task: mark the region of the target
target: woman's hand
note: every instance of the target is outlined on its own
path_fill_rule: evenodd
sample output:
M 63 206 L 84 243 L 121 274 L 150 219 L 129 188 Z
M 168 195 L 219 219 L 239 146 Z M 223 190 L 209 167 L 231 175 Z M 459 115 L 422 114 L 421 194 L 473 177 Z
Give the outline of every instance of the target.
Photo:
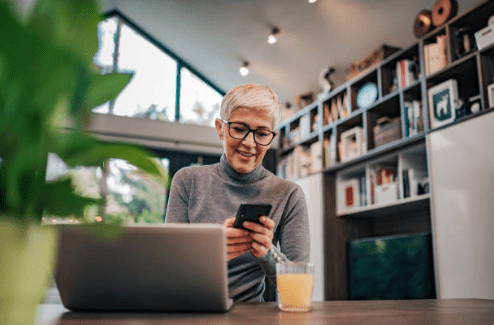
M 245 228 L 251 230 L 249 233 L 250 238 L 252 238 L 252 247 L 250 250 L 253 256 L 258 257 L 262 257 L 266 255 L 270 248 L 272 244 L 273 236 L 273 230 L 275 226 L 275 222 L 271 219 L 263 215 L 260 219 L 261 225 L 254 222 L 244 222 L 243 225 Z
M 227 260 L 229 261 L 239 256 L 252 249 L 252 245 L 253 239 L 249 235 L 249 231 L 242 229 L 234 228 L 233 225 L 236 217 L 232 217 L 225 220 L 223 226 L 226 231 L 227 251 Z

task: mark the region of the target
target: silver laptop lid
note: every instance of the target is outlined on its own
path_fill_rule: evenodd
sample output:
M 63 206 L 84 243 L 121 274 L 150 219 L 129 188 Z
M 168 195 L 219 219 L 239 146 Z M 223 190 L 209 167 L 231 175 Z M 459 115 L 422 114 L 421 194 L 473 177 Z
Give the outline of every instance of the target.
M 64 306 L 69 309 L 76 310 L 168 311 L 228 311 L 233 303 L 228 297 L 228 276 L 226 256 L 226 241 L 224 229 L 220 225 L 202 224 L 165 224 L 163 225 L 138 225 L 124 226 L 122 234 L 116 239 L 103 238 L 76 225 L 62 226 L 60 230 L 59 252 L 55 278 Z

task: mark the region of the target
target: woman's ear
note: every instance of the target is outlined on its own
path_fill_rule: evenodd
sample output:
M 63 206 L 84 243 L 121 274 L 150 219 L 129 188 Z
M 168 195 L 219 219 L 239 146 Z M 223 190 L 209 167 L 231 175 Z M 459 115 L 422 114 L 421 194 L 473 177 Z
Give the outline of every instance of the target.
M 223 123 L 220 119 L 216 118 L 215 121 L 215 126 L 218 136 L 220 140 L 223 140 Z

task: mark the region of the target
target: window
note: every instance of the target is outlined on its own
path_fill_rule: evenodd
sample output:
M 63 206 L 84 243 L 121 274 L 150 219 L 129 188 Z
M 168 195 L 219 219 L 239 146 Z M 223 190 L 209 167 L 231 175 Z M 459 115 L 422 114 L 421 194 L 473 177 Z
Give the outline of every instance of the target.
M 106 204 L 100 207 L 92 206 L 87 208 L 83 217 L 83 221 L 119 221 L 125 223 L 163 223 L 166 205 L 167 191 L 164 186 L 140 171 L 122 159 L 111 159 L 104 169 L 97 167 L 84 167 L 68 168 L 64 162 L 55 154 L 49 154 L 46 180 L 51 181 L 68 174 L 72 176 L 74 189 L 81 195 L 96 198 L 105 198 Z M 45 216 L 45 223 L 67 222 L 67 219 L 58 219 L 53 216 Z M 169 159 L 159 159 L 165 170 L 169 170 Z M 68 222 L 77 223 L 77 219 L 69 217 Z
M 92 110 L 97 113 L 110 114 L 122 116 L 145 118 L 173 122 L 179 117 L 178 122 L 214 126 L 214 119 L 219 116 L 219 109 L 223 94 L 219 89 L 197 73 L 182 60 L 143 32 L 119 13 L 115 12 L 99 24 L 98 29 L 99 49 L 94 58 L 95 65 L 100 68 L 102 73 L 106 73 L 114 71 L 123 72 L 129 72 L 134 74 L 132 80 L 115 100 Z M 177 74 L 180 70 L 180 89 L 177 89 Z
M 115 35 L 117 30 L 117 26 L 118 22 L 117 18 L 110 18 L 104 21 L 103 21 L 98 24 L 98 34 L 99 46 L 98 51 L 95 55 L 93 59 L 96 66 L 100 69 L 102 74 L 111 72 L 115 69 L 114 65 L 115 41 Z M 93 109 L 93 112 L 105 114 L 109 113 L 110 105 L 109 101 L 106 103 Z
M 183 67 L 180 74 L 181 78 L 180 114 L 180 121 L 187 123 L 195 123 L 214 127 L 214 123 L 215 119 L 220 117 L 220 108 L 222 96 L 203 81 L 186 68 Z

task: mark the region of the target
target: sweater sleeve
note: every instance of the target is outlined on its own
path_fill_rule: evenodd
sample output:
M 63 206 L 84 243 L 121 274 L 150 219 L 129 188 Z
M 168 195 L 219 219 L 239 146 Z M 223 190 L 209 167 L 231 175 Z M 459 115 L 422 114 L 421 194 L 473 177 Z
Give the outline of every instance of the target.
M 294 191 L 290 194 L 281 220 L 278 226 L 279 249 L 273 244 L 271 249 L 265 256 L 258 259 L 258 260 L 266 275 L 275 286 L 276 284 L 276 263 L 281 261 L 286 262 L 296 262 L 300 261 L 309 262 L 310 242 L 307 205 L 305 195 L 302 189 L 297 185 Z
M 182 174 L 185 172 L 180 171 L 175 174 L 172 180 L 171 184 L 170 191 L 165 218 L 165 223 L 190 223 L 188 212 L 189 192 L 186 183 Z

